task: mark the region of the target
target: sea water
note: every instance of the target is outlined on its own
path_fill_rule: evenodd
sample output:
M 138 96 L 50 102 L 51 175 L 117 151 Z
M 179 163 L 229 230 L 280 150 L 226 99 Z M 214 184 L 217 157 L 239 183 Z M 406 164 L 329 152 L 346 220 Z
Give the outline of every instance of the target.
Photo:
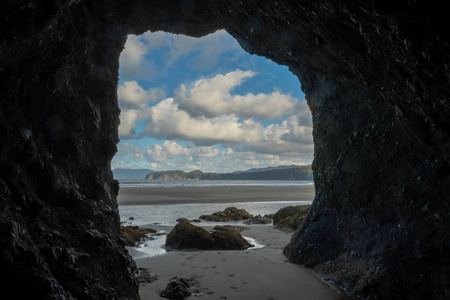
M 210 214 L 223 210 L 228 207 L 234 207 L 247 210 L 250 214 L 263 216 L 267 214 L 275 214 L 279 209 L 288 206 L 312 204 L 312 201 L 274 201 L 272 202 L 213 203 L 191 204 L 137 205 L 124 205 L 119 207 L 121 221 L 129 225 L 134 225 L 139 226 L 151 224 L 156 224 L 166 226 L 175 226 L 177 218 L 198 219 L 201 215 Z M 313 185 L 312 181 L 253 181 L 247 180 L 243 181 L 235 180 L 189 180 L 173 181 L 165 180 L 157 181 L 120 180 L 120 186 L 125 187 L 184 187 L 193 186 L 197 187 L 224 186 L 283 186 L 306 185 Z
M 312 204 L 312 201 L 274 201 L 272 202 L 202 203 L 185 204 L 143 205 L 123 205 L 119 206 L 120 219 L 124 226 L 143 226 L 147 225 L 170 226 L 175 226 L 178 218 L 186 218 L 190 220 L 197 219 L 202 215 L 211 214 L 218 211 L 222 211 L 228 207 L 236 207 L 239 209 L 244 209 L 253 215 L 260 215 L 273 214 L 282 208 L 289 206 Z M 313 185 L 313 182 L 307 181 L 223 181 L 196 181 L 192 180 L 184 181 L 148 181 L 124 180 L 119 182 L 121 187 L 180 187 L 195 186 L 199 187 L 218 186 L 281 186 L 304 185 Z M 159 255 L 165 253 L 164 247 L 166 235 L 157 236 L 155 240 L 139 245 L 137 249 L 149 256 Z M 226 225 L 242 225 L 243 221 L 229 222 L 210 222 L 202 220 L 197 225 L 205 226 Z M 253 250 L 265 246 L 250 238 L 246 237 L 249 242 L 257 247 L 252 248 Z M 162 233 L 169 233 L 163 230 Z M 272 224 L 268 224 L 263 226 L 269 226 Z

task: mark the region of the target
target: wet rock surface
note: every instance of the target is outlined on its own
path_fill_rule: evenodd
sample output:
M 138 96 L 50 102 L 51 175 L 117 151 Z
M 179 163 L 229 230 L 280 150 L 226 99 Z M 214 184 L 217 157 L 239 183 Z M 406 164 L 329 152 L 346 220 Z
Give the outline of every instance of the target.
M 336 284 L 363 298 L 382 299 L 448 299 L 450 209 L 449 204 L 450 98 L 450 32 L 443 4 L 420 1 L 389 2 L 385 1 L 230 1 L 160 2 L 136 0 L 128 1 L 7 1 L 0 4 L 1 25 L 0 62 L 1 95 L 0 110 L 0 188 L 1 276 L 5 278 L 3 296 L 8 299 L 33 298 L 138 299 L 135 265 L 125 251 L 115 199 L 119 188 L 110 171 L 110 161 L 116 151 L 119 109 L 117 103 L 118 59 L 127 34 L 158 30 L 200 36 L 223 28 L 233 35 L 247 52 L 267 57 L 280 64 L 287 65 L 300 81 L 313 115 L 315 152 L 314 171 L 316 198 L 309 215 L 284 252 L 290 260 L 313 268 Z
M 205 229 L 186 222 L 181 222 L 176 225 L 167 236 L 166 243 L 166 249 L 181 249 L 218 250 L 242 250 L 253 246 L 244 239 L 238 231 L 218 231 L 210 233 Z
M 146 228 L 135 226 L 121 226 L 121 230 L 123 237 L 124 237 L 126 246 L 136 246 L 136 244 L 144 241 L 147 239 L 151 239 L 151 237 L 148 237 L 147 234 L 152 233 L 156 233 L 156 230 L 148 228 Z
M 209 215 L 203 215 L 199 217 L 199 219 L 209 221 L 220 222 L 233 221 L 237 221 L 249 219 L 253 218 L 253 215 L 249 214 L 245 209 L 239 209 L 235 207 L 227 207 L 224 211 L 214 212 L 213 214 Z
M 183 299 L 192 295 L 192 293 L 189 289 L 190 285 L 187 279 L 174 277 L 170 281 L 165 289 L 161 292 L 160 296 L 165 298 L 172 299 Z
M 311 205 L 301 205 L 299 206 L 289 206 L 281 209 L 276 213 L 274 214 L 273 221 L 273 226 L 277 229 L 288 231 L 296 231 L 308 215 L 311 209 Z

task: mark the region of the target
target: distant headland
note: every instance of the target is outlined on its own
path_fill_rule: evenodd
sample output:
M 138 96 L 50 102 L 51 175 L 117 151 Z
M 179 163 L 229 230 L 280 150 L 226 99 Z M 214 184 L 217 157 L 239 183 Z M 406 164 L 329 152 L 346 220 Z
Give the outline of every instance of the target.
M 115 179 L 136 179 L 159 180 L 309 180 L 313 180 L 312 170 L 310 165 L 304 166 L 291 165 L 289 166 L 282 166 L 250 169 L 245 171 L 237 171 L 230 173 L 216 173 L 208 172 L 206 173 L 199 170 L 188 172 L 180 170 L 156 171 L 145 169 L 114 169 L 113 171 Z

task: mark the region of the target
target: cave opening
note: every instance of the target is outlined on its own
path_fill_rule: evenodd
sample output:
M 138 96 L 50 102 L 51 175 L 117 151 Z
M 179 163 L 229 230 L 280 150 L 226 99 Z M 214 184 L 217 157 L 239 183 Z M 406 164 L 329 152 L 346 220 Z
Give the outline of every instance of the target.
M 449 37 L 441 7 L 423 2 L 410 1 L 392 9 L 383 1 L 354 2 L 350 1 L 162 1 L 62 1 L 48 5 L 48 1 L 28 3 L 11 1 L 2 4 L 2 42 L 0 46 L 2 88 L 1 119 L 2 129 L 1 182 L 1 263 L 7 298 L 28 298 L 35 295 L 50 298 L 110 299 L 138 297 L 133 264 L 127 256 L 120 237 L 116 198 L 118 187 L 112 176 L 110 162 L 116 150 L 119 113 L 117 101 L 117 63 L 127 35 L 155 29 L 201 37 L 224 27 L 246 51 L 267 57 L 288 67 L 300 79 L 314 118 L 316 200 L 307 221 L 309 230 L 297 231 L 286 252 L 290 261 L 311 267 L 338 285 L 363 298 L 382 299 L 447 299 L 450 258 L 448 233 L 450 221 L 448 190 L 450 183 L 448 163 L 449 135 L 448 128 L 449 106 L 445 99 L 449 98 L 448 69 Z
M 147 32 L 139 36 L 129 35 L 120 59 L 118 98 L 121 111 L 120 118 L 118 151 L 112 162 L 112 168 L 143 168 L 159 171 L 177 170 L 225 173 L 255 168 L 274 167 L 286 165 L 310 165 L 313 159 L 312 118 L 297 78 L 287 68 L 262 57 L 247 54 L 225 30 L 220 31 L 198 38 L 161 32 Z

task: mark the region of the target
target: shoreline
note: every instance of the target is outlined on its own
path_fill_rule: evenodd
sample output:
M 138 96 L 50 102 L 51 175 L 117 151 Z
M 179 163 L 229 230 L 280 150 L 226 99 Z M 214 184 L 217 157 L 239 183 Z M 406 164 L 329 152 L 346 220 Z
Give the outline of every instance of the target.
M 150 257 L 146 256 L 140 256 L 138 250 L 127 248 L 134 257 L 137 267 L 147 269 L 151 273 L 158 276 L 158 281 L 140 286 L 139 292 L 142 300 L 147 300 L 159 298 L 159 294 L 173 277 L 194 279 L 198 282 L 190 289 L 194 294 L 207 300 L 238 299 L 260 300 L 291 299 L 294 294 L 298 300 L 336 300 L 351 299 L 338 289 L 322 278 L 312 270 L 288 262 L 282 253 L 283 248 L 290 240 L 292 233 L 288 233 L 275 229 L 271 226 L 249 225 L 244 225 L 246 229 L 242 234 L 264 244 L 263 248 L 240 250 L 221 250 L 173 251 L 160 255 Z M 212 226 L 201 226 L 208 230 L 212 230 Z M 156 225 L 148 225 L 147 227 L 158 229 Z
M 118 205 L 150 205 L 179 204 L 228 203 L 251 202 L 300 201 L 313 201 L 315 193 L 314 185 L 300 185 L 298 186 L 210 186 L 200 187 L 196 186 L 190 187 L 120 187 L 119 193 L 117 197 Z

